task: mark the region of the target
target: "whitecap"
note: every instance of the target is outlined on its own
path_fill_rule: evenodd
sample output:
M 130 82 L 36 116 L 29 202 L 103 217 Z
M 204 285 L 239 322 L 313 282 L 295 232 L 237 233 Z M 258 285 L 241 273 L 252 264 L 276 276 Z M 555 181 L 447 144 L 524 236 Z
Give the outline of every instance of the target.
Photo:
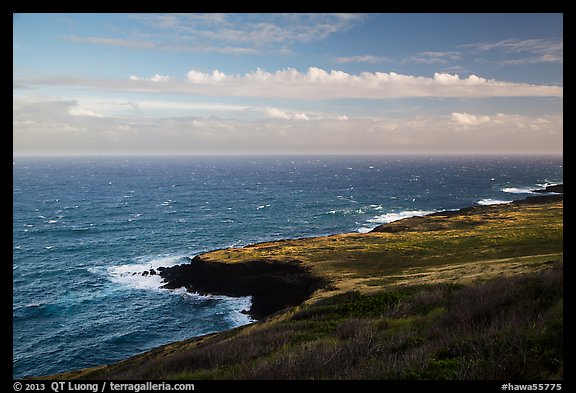
M 495 199 L 485 198 L 486 199 L 479 200 L 477 203 L 477 204 L 482 205 L 486 205 L 505 204 L 513 202 L 510 200 L 499 200 Z
M 348 215 L 354 212 L 355 211 L 350 208 L 343 208 L 345 209 L 331 210 L 325 213 L 325 214 L 329 214 L 336 215 L 334 214 Z
M 538 186 L 542 188 L 545 188 L 551 186 L 555 186 L 560 184 L 562 183 L 558 183 L 548 182 L 547 181 L 543 183 L 537 183 L 537 187 Z
M 226 300 L 226 304 L 228 305 L 227 318 L 232 322 L 234 326 L 240 326 L 245 325 L 256 321 L 244 312 L 249 310 L 252 304 L 252 300 L 251 296 L 247 296 L 243 297 L 231 298 L 229 296 Z
M 181 256 L 168 256 L 164 257 L 157 257 L 148 261 L 137 263 L 131 263 L 114 266 L 109 267 L 105 269 L 105 274 L 109 280 L 120 285 L 135 289 L 159 290 L 163 284 L 163 280 L 161 276 L 157 274 L 149 274 L 150 270 L 153 268 L 156 272 L 159 267 L 168 267 L 187 262 L 187 259 Z M 89 269 L 92 273 L 101 272 L 101 269 Z M 143 275 L 146 271 L 148 274 Z
M 222 310 L 222 315 L 224 315 L 231 321 L 234 326 L 239 326 L 254 322 L 254 320 L 244 312 L 250 309 L 252 302 L 251 296 L 237 297 L 231 297 L 223 295 L 200 294 L 196 292 L 190 292 L 184 287 L 173 289 L 166 289 L 162 288 L 164 281 L 158 274 L 142 276 L 142 272 L 148 272 L 152 269 L 158 270 L 159 267 L 168 267 L 188 262 L 187 257 L 175 256 L 170 256 L 166 257 L 159 257 L 143 263 L 132 263 L 104 268 L 98 268 L 92 267 L 87 269 L 90 273 L 100 274 L 105 273 L 112 282 L 134 289 L 138 289 L 158 291 L 164 291 L 179 296 L 192 303 L 203 303 L 209 301 L 218 301 L 217 307 Z
M 434 211 L 416 210 L 409 210 L 396 213 L 392 212 L 376 216 L 367 220 L 368 223 L 381 225 L 406 218 L 418 216 L 422 216 L 434 213 Z M 369 232 L 374 229 L 378 225 L 374 226 L 365 225 L 357 229 L 357 232 L 361 233 L 365 233 Z
M 387 223 L 400 220 L 406 218 L 417 216 L 421 216 L 433 213 L 435 211 L 415 210 L 410 210 L 406 211 L 402 211 L 397 213 L 387 213 L 377 216 L 367 220 L 367 222 L 380 224 Z
M 534 194 L 534 192 L 533 190 L 529 188 L 515 187 L 506 187 L 501 189 L 502 192 L 517 194 Z

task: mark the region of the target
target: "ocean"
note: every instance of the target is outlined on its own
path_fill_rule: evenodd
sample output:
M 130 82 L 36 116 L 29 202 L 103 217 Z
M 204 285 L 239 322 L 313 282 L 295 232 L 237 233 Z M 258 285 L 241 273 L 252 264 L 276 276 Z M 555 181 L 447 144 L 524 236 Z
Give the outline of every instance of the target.
M 531 195 L 534 189 L 563 182 L 562 156 L 340 156 L 314 156 L 102 157 L 17 157 L 13 162 L 13 377 L 38 376 L 114 362 L 167 343 L 230 328 L 252 322 L 242 311 L 250 307 L 250 298 L 231 298 L 223 296 L 202 296 L 181 290 L 164 290 L 159 276 L 133 274 L 154 268 L 178 264 L 199 253 L 222 248 L 273 240 L 354 232 L 367 232 L 380 224 L 411 216 L 481 204 L 505 203 Z

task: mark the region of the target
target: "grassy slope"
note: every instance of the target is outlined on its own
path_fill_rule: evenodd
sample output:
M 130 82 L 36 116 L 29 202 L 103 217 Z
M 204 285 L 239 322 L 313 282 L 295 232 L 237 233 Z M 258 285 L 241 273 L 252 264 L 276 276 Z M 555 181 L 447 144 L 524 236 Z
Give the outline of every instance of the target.
M 348 234 L 256 244 L 242 248 L 231 248 L 203 254 L 202 260 L 236 263 L 258 259 L 288 260 L 293 259 L 302 261 L 316 273 L 330 279 L 337 290 L 374 290 L 378 287 L 414 281 L 424 277 L 421 281 L 440 280 L 456 280 L 460 282 L 475 278 L 479 274 L 487 274 L 491 277 L 510 272 L 510 268 L 519 274 L 527 268 L 534 269 L 533 262 L 545 260 L 562 253 L 562 201 L 550 204 L 491 206 L 470 214 L 451 216 L 438 215 L 412 218 L 387 224 L 386 228 L 401 227 L 400 231 L 394 233 L 376 232 L 365 234 Z M 430 277 L 439 271 L 442 277 Z M 317 297 L 327 293 L 317 293 Z
M 203 260 L 233 263 L 263 259 L 300 260 L 314 272 L 332 281 L 329 287 L 315 292 L 305 304 L 273 315 L 257 323 L 221 333 L 170 344 L 115 364 L 61 374 L 57 378 L 139 378 L 144 379 L 229 378 L 441 378 L 562 378 L 562 201 L 548 204 L 495 206 L 459 215 L 439 215 L 408 219 L 387 225 L 388 232 L 343 235 L 265 243 L 237 249 L 220 250 L 202 255 Z

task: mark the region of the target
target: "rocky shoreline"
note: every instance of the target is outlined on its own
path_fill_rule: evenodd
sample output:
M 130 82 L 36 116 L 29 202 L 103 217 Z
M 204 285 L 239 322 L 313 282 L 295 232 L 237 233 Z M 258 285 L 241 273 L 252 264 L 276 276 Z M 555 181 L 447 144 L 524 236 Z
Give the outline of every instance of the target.
M 294 260 L 290 261 L 256 260 L 243 263 L 231 263 L 209 262 L 204 261 L 201 256 L 196 256 L 187 263 L 167 268 L 159 268 L 158 273 L 166 283 L 162 288 L 171 289 L 185 287 L 188 291 L 202 294 L 223 295 L 237 297 L 252 296 L 251 308 L 244 311 L 254 319 L 259 319 L 285 308 L 297 305 L 309 298 L 316 290 L 327 285 L 326 280 L 311 273 L 309 268 L 305 267 L 300 261 Z
M 316 290 L 326 287 L 330 283 L 325 279 L 315 275 L 300 261 L 294 259 L 289 261 L 261 260 L 254 260 L 241 263 L 228 263 L 203 260 L 201 255 L 188 259 L 187 263 L 169 267 L 163 267 L 141 274 L 159 274 L 165 282 L 163 288 L 170 289 L 185 288 L 189 291 L 202 294 L 223 295 L 235 297 L 252 296 L 251 309 L 243 311 L 257 320 L 284 309 L 300 304 L 309 298 Z M 559 201 L 563 200 L 563 184 L 532 191 L 539 193 L 556 193 L 552 195 L 530 196 L 524 199 L 511 202 L 511 204 L 539 204 Z M 416 221 L 426 220 L 426 216 L 409 218 L 378 226 L 371 232 L 382 232 L 395 233 L 413 227 Z M 480 214 L 499 207 L 494 205 L 487 206 L 472 206 L 453 211 L 433 213 L 427 216 L 453 217 L 461 215 Z

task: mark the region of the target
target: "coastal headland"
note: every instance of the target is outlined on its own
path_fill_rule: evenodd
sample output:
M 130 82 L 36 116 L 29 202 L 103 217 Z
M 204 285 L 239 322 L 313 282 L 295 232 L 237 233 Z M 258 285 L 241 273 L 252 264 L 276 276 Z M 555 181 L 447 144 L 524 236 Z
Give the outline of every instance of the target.
M 563 375 L 563 273 L 563 191 L 560 185 L 546 193 L 506 204 L 479 206 L 409 218 L 382 225 L 367 233 L 355 233 L 277 241 L 212 251 L 190 259 L 189 263 L 157 270 L 168 289 L 185 287 L 188 291 L 233 296 L 252 296 L 252 307 L 247 311 L 257 322 L 234 329 L 169 344 L 114 364 L 73 371 L 47 377 L 51 379 L 360 379 L 524 379 L 561 379 Z

